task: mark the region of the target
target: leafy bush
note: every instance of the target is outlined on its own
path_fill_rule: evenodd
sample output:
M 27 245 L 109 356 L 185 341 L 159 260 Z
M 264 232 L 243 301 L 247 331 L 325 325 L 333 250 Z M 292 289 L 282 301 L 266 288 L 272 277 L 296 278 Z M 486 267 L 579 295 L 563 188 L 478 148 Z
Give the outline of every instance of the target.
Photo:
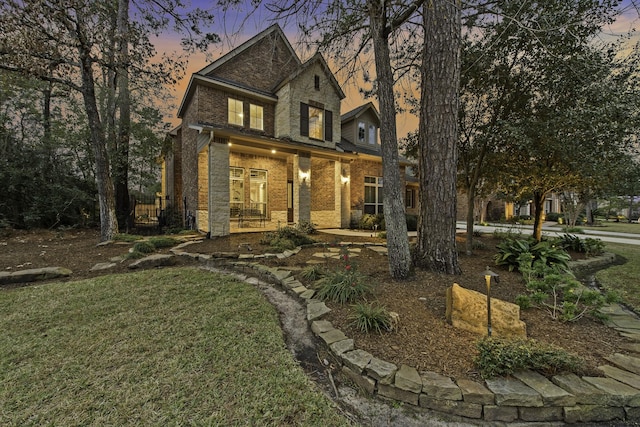
M 369 230 L 377 229 L 377 230 L 381 231 L 385 230 L 385 226 L 384 215 L 380 214 L 364 214 L 360 219 L 359 224 L 359 228 Z
M 587 257 L 597 256 L 604 253 L 604 249 L 606 245 L 603 241 L 599 239 L 588 238 L 584 240 L 585 249 L 585 253 Z
M 565 249 L 581 253 L 585 253 L 587 257 L 597 256 L 602 254 L 606 244 L 599 239 L 590 238 L 582 239 L 578 236 L 567 233 L 557 239 L 557 243 Z
M 516 302 L 523 309 L 534 307 L 545 309 L 554 320 L 569 321 L 576 321 L 588 314 L 598 314 L 603 305 L 618 301 L 618 297 L 614 292 L 608 292 L 604 295 L 597 290 L 588 289 L 584 286 L 570 274 L 556 267 L 547 265 L 541 260 L 533 261 L 522 256 L 519 268 L 524 277 L 528 295 L 521 295 L 516 298 Z
M 544 240 L 537 243 L 534 238 L 507 238 L 497 245 L 498 251 L 494 258 L 496 265 L 505 266 L 511 271 L 519 267 L 522 257 L 531 259 L 532 263 L 540 259 L 545 264 L 551 266 L 556 266 L 562 270 L 568 271 L 568 263 L 571 259 L 568 253 L 562 247 L 554 245 L 554 242 Z
M 356 265 L 352 263 L 347 250 L 341 254 L 342 264 L 335 270 L 326 274 L 319 282 L 320 287 L 317 296 L 323 300 L 330 300 L 342 304 L 355 301 L 368 295 L 372 292 L 372 286 L 368 277 L 357 271 Z
M 317 232 L 315 225 L 308 221 L 306 221 L 302 220 L 296 224 L 296 229 L 302 233 L 309 235 L 314 234 Z
M 388 310 L 384 307 L 373 303 L 369 304 L 365 303 L 361 303 L 354 306 L 353 325 L 366 334 L 372 331 L 379 333 L 392 330 L 393 322 Z
M 558 222 L 560 218 L 562 218 L 565 216 L 561 213 L 554 212 L 550 212 L 546 214 L 546 219 L 547 221 Z
M 527 369 L 537 371 L 548 376 L 563 372 L 581 373 L 584 368 L 584 359 L 569 353 L 563 349 L 547 344 L 541 343 L 531 339 L 505 339 L 490 337 L 485 337 L 477 343 L 479 353 L 474 361 L 482 377 L 487 378 L 510 375 L 518 371 Z
M 264 234 L 260 242 L 270 246 L 276 250 L 281 251 L 293 249 L 298 246 L 314 243 L 315 241 L 296 228 L 288 226 L 285 226 L 273 232 L 268 232 Z
M 145 254 L 147 254 L 155 252 L 156 248 L 150 241 L 142 241 L 135 243 L 132 248 L 132 252 L 137 252 Z

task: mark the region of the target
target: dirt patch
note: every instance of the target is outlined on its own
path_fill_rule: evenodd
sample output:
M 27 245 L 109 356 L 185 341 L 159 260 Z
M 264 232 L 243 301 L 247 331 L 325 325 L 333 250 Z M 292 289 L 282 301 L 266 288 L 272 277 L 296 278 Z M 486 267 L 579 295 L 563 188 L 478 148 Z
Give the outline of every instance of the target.
M 377 357 L 399 365 L 406 364 L 421 370 L 435 371 L 456 378 L 479 379 L 473 364 L 478 336 L 454 328 L 445 322 L 445 290 L 455 282 L 466 288 L 485 293 L 482 273 L 487 266 L 493 266 L 496 241 L 490 235 L 478 239 L 486 249 L 477 250 L 473 256 L 459 255 L 463 274 L 459 276 L 440 275 L 418 270 L 410 280 L 394 281 L 389 277 L 387 257 L 363 246 L 359 253 L 351 251 L 352 263 L 375 284 L 375 300 L 390 310 L 400 314 L 399 330 L 392 333 L 365 335 L 352 326 L 350 307 L 328 304 L 332 309 L 328 319 L 348 336 L 355 339 L 356 347 L 370 352 Z M 0 271 L 9 271 L 48 266 L 62 266 L 74 271 L 67 280 L 77 280 L 104 274 L 131 272 L 126 261 L 117 261 L 115 268 L 104 271 L 90 271 L 93 266 L 122 256 L 130 249 L 132 243 L 115 243 L 98 247 L 99 233 L 92 230 L 69 230 L 63 231 L 13 232 L 0 238 Z M 554 322 L 545 312 L 537 310 L 522 311 L 522 318 L 526 323 L 529 337 L 559 346 L 586 359 L 589 375 L 600 375 L 596 367 L 605 363 L 604 357 L 618 351 L 625 339 L 597 321 L 586 319 L 573 323 Z M 269 258 L 262 261 L 273 266 L 285 266 L 295 270 L 302 270 L 311 259 L 326 264 L 328 268 L 339 268 L 339 261 L 316 256 L 322 253 L 328 254 L 343 241 L 380 243 L 384 241 L 365 233 L 357 238 L 319 233 L 313 236 L 321 245 L 302 249 L 298 254 L 285 259 Z M 264 233 L 244 233 L 221 238 L 206 239 L 187 247 L 186 251 L 207 254 L 219 252 L 231 252 L 241 254 L 265 254 L 273 250 L 261 242 Z M 517 295 L 525 293 L 521 275 L 492 267 L 500 276 L 500 284 L 492 287 L 492 297 L 514 302 Z M 178 257 L 178 265 L 196 265 L 196 261 L 186 257 Z

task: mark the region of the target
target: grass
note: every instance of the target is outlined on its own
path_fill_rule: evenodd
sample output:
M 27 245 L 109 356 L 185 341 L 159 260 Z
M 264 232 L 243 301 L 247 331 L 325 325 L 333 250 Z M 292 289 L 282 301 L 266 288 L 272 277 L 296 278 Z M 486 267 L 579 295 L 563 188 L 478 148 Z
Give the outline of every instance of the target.
M 581 224 L 577 226 L 584 230 L 594 230 L 612 232 L 619 232 L 633 234 L 640 234 L 640 224 L 636 223 L 621 222 L 607 221 L 603 220 L 600 225 L 591 227 Z
M 331 401 L 318 390 L 297 364 L 285 346 L 276 311 L 252 286 L 224 276 L 189 268 L 106 276 L 89 280 L 28 287 L 0 292 L 0 426 L 68 425 L 129 425 L 347 425 L 348 421 L 337 413 Z
M 640 310 L 640 292 L 638 292 L 637 284 L 640 277 L 640 246 L 619 244 L 617 243 L 606 243 L 605 251 L 612 252 L 627 259 L 624 264 L 610 267 L 596 273 L 596 278 L 602 287 L 606 289 L 618 292 L 624 303 L 625 303 L 636 310 Z

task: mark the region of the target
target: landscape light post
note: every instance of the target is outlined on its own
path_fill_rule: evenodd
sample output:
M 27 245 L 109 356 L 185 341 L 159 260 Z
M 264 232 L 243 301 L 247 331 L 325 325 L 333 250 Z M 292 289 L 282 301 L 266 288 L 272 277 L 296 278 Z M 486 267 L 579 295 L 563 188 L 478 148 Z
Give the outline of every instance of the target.
M 496 284 L 499 283 L 499 275 L 496 273 L 490 270 L 488 266 L 487 267 L 483 274 L 484 275 L 487 291 L 487 327 L 488 335 L 490 338 L 492 334 L 491 317 L 491 285 L 492 277 Z

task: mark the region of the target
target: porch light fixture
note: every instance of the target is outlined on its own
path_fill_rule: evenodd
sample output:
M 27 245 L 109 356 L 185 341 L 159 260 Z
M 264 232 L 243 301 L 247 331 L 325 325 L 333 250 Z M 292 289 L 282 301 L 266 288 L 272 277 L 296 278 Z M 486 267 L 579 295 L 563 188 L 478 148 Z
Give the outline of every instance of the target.
M 488 265 L 486 269 L 483 273 L 487 290 L 487 330 L 489 338 L 492 334 L 491 317 L 491 299 L 490 295 L 491 287 L 491 283 L 492 279 L 497 285 L 499 282 L 499 274 L 496 273 L 490 270 Z
M 348 176 L 342 176 L 341 174 L 341 183 L 344 185 L 348 184 L 350 181 L 350 177 Z
M 302 182 L 306 182 L 309 179 L 310 175 L 309 171 L 305 171 L 299 170 L 299 177 Z
M 275 148 L 274 150 L 273 148 L 271 151 L 272 154 L 275 154 L 276 152 Z

